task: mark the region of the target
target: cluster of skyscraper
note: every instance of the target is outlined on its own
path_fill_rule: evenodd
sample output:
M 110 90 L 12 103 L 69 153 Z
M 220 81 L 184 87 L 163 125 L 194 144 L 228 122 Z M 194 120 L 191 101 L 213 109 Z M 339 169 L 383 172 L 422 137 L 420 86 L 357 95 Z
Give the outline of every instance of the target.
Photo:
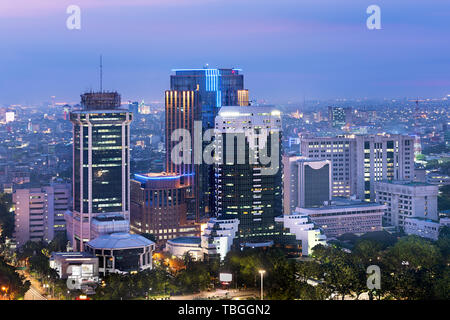
M 170 77 L 170 89 L 165 92 L 165 122 L 166 172 L 135 173 L 131 180 L 130 163 L 130 124 L 134 115 L 126 108 L 121 107 L 120 95 L 116 92 L 92 92 L 81 95 L 81 108 L 70 111 L 70 120 L 73 124 L 73 209 L 65 211 L 66 231 L 74 251 L 86 251 L 99 258 L 99 272 L 126 272 L 143 270 L 152 266 L 151 255 L 156 243 L 136 234 L 151 234 L 160 248 L 166 244 L 180 252 L 195 252 L 198 257 L 224 257 L 229 250 L 255 247 L 282 246 L 294 253 L 308 255 L 316 244 L 326 244 L 327 237 L 336 237 L 348 232 L 359 233 L 381 230 L 383 219 L 385 224 L 401 227 L 412 225 L 411 218 L 437 219 L 436 199 L 437 190 L 414 181 L 414 137 L 399 135 L 358 135 L 330 137 L 301 137 L 300 155 L 283 155 L 281 112 L 270 106 L 251 106 L 240 69 L 176 69 Z M 31 199 L 29 194 L 16 193 L 17 209 L 29 202 L 33 215 L 42 215 L 42 209 L 35 206 L 45 199 L 59 210 L 53 225 L 60 225 L 64 205 L 68 207 L 67 192 L 56 186 L 51 190 L 33 190 L 37 204 L 21 198 Z M 52 238 L 41 227 L 29 226 L 32 219 L 24 214 L 16 214 L 20 227 L 33 229 L 37 237 Z M 331 123 L 341 126 L 346 117 L 346 109 L 329 108 Z M 175 133 L 181 131 L 189 135 L 181 137 Z M 179 156 L 183 161 L 174 161 Z

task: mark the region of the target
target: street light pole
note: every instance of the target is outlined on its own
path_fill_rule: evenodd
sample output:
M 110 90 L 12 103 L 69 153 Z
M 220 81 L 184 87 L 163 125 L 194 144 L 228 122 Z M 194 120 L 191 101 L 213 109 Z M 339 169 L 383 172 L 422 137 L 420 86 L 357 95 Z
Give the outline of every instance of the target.
M 261 300 L 263 300 L 263 278 L 265 271 L 266 270 L 259 270 L 259 272 L 261 276 Z

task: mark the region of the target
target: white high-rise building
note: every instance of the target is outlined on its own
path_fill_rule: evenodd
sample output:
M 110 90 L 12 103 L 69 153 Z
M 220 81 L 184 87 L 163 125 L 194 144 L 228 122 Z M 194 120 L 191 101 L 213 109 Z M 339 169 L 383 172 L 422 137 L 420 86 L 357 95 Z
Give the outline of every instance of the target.
M 350 135 L 334 137 L 301 138 L 301 155 L 315 159 L 327 159 L 332 161 L 333 191 L 333 197 L 356 195 L 360 200 L 375 201 L 374 182 L 384 180 L 414 180 L 414 155 L 413 151 L 414 138 L 410 136 L 394 134 L 379 134 L 375 135 Z
M 282 160 L 283 164 L 283 205 L 284 213 L 288 214 L 293 211 L 298 207 L 305 207 L 320 206 L 331 200 L 332 192 L 332 166 L 330 160 L 312 159 L 300 156 L 283 156 Z
M 327 137 L 301 138 L 300 149 L 302 156 L 319 160 L 330 160 L 332 163 L 332 197 L 348 197 L 356 193 L 356 175 L 355 166 L 351 164 L 356 162 L 356 145 L 354 139 L 350 136 L 339 136 L 337 137 Z
M 15 208 L 15 231 L 14 235 L 18 248 L 30 240 L 34 241 L 38 241 L 42 240 L 47 242 L 51 241 L 57 232 L 65 232 L 66 228 L 64 217 L 64 213 L 69 209 L 70 199 L 70 185 L 64 184 L 55 184 L 53 185 L 40 188 L 21 189 L 16 190 L 13 195 L 13 201 Z
M 361 199 L 367 201 L 375 201 L 375 182 L 385 180 L 391 181 L 396 180 L 412 181 L 414 178 L 414 152 L 413 148 L 414 142 L 414 137 L 404 135 L 390 134 L 382 134 L 378 135 L 367 135 L 355 136 L 356 146 L 356 195 Z

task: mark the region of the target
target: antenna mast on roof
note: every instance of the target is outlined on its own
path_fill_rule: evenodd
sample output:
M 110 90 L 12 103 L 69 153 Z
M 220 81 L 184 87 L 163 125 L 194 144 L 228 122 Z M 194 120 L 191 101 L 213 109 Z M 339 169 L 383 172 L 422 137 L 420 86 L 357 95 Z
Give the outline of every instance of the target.
M 102 87 L 102 76 L 103 78 L 102 69 L 102 55 L 100 55 L 100 92 L 103 92 Z

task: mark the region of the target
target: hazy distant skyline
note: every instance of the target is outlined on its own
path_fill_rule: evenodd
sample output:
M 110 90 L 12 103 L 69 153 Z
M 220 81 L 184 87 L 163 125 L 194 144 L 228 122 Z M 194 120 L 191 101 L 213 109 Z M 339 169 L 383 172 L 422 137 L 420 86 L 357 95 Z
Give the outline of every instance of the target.
M 119 91 L 124 99 L 163 100 L 163 91 L 169 88 L 169 77 L 172 68 L 198 68 L 208 63 L 210 67 L 238 67 L 243 69 L 245 84 L 252 99 L 264 99 L 271 102 L 303 101 L 304 96 L 308 99 L 359 98 L 442 97 L 450 93 L 450 0 L 415 1 L 341 0 L 151 0 L 1 0 L 0 9 L 0 104 L 34 104 L 49 100 L 54 95 L 57 101 L 79 102 L 79 95 L 86 90 L 99 90 L 98 57 L 103 53 L 104 71 L 104 89 Z M 371 3 L 381 7 L 381 30 L 367 30 L 366 25 L 366 9 Z M 66 7 L 73 4 L 81 7 L 81 30 L 67 30 L 66 25 Z

